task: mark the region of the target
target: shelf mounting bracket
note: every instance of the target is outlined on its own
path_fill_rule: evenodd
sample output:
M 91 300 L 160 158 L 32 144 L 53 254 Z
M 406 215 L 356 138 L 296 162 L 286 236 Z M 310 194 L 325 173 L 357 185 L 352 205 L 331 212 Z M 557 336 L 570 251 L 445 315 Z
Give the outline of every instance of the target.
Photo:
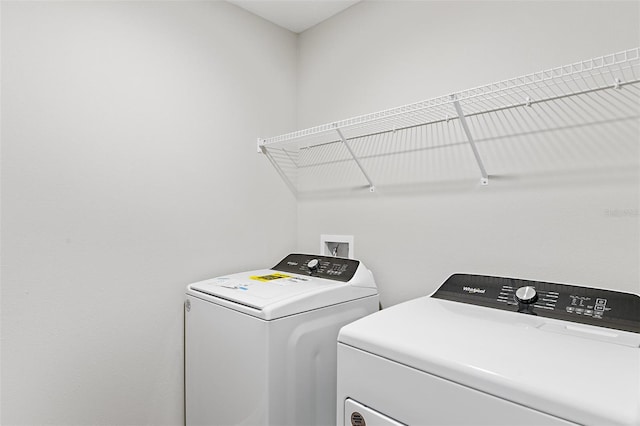
M 265 145 L 261 145 L 260 150 L 268 159 L 276 170 L 287 186 L 297 199 L 298 193 L 295 186 L 291 180 L 287 176 L 276 160 L 272 156 L 268 150 Z
M 369 191 L 374 193 L 375 187 L 372 181 L 362 165 L 344 136 L 339 128 L 335 126 L 335 129 L 338 134 L 340 139 L 349 152 L 352 157 L 362 173 L 369 184 Z
M 619 78 L 615 78 L 614 83 L 614 88 L 620 90 L 622 89 L 622 82 Z
M 485 168 L 482 160 L 477 149 L 476 145 L 463 112 L 460 104 L 455 95 L 450 95 L 462 126 L 472 150 L 481 173 L 481 185 L 488 185 L 488 175 Z

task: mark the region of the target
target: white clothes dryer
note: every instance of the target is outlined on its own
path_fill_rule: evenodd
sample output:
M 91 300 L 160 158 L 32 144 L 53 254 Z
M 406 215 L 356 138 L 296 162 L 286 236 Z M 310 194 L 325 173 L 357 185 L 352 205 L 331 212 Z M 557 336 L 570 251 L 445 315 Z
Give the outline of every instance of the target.
M 640 296 L 616 291 L 517 279 L 461 274 L 450 277 L 434 294 L 393 306 L 343 327 L 338 336 L 338 425 L 400 425 L 640 425 Z
M 339 329 L 346 324 L 378 310 L 378 294 L 372 273 L 358 260 L 300 254 L 290 254 L 273 268 L 227 275 L 192 284 L 187 287 L 185 306 L 185 398 L 187 425 L 326 425 L 334 423 L 336 410 L 336 340 Z

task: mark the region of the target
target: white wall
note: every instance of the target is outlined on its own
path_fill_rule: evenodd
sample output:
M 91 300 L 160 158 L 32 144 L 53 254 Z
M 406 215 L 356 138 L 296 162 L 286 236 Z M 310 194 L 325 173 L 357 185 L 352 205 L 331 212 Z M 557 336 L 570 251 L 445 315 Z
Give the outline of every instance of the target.
M 561 162 L 545 145 L 500 145 L 482 148 L 497 154 L 487 160 L 490 175 L 500 169 L 505 175 L 492 178 L 488 187 L 479 186 L 479 171 L 473 181 L 454 181 L 392 191 L 381 188 L 373 195 L 366 190 L 305 196 L 298 203 L 298 249 L 305 251 L 316 251 L 320 234 L 355 234 L 356 255 L 373 270 L 379 284 L 383 307 L 429 293 L 454 272 L 491 274 L 613 288 L 625 291 L 640 291 L 639 207 L 638 126 L 628 140 L 615 140 L 615 135 L 604 134 L 598 146 L 583 147 L 580 140 L 570 141 L 571 149 L 564 150 Z M 638 2 L 460 2 L 366 1 L 307 31 L 299 38 L 298 107 L 298 128 L 303 128 L 405 104 L 637 46 L 640 39 L 640 14 Z M 563 162 L 572 163 L 571 152 L 580 157 L 592 148 L 589 159 L 563 170 Z M 456 162 L 445 150 L 434 152 L 437 161 Z
M 406 191 L 356 192 L 347 197 L 302 198 L 297 205 L 269 163 L 255 153 L 254 139 L 415 101 L 638 45 L 638 2 L 363 2 L 300 35 L 297 47 L 295 36 L 224 2 L 3 2 L 1 6 L 2 114 L 2 352 L 2 424 L 178 424 L 182 422 L 182 301 L 184 284 L 215 275 L 270 264 L 297 245 L 300 250 L 316 252 L 320 233 L 355 234 L 357 253 L 375 272 L 385 306 L 430 292 L 452 272 L 475 272 L 568 282 L 639 291 L 638 175 L 637 146 L 623 167 L 539 176 L 526 169 L 510 179 L 494 179 L 488 187 L 444 183 Z
M 295 127 L 295 35 L 223 2 L 1 2 L 2 70 L 2 424 L 65 424 L 182 424 L 183 328 L 182 302 L 185 284 L 211 276 L 273 264 L 295 247 L 295 201 L 265 158 L 256 154 L 255 136 L 282 133 Z

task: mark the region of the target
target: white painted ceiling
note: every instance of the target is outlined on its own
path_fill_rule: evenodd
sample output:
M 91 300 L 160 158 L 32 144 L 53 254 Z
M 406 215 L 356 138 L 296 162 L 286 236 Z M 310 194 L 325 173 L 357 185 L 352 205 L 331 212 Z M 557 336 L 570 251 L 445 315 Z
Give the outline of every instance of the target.
M 338 13 L 360 1 L 361 0 L 227 0 L 227 1 L 293 32 L 298 33 L 302 32 L 308 29 Z

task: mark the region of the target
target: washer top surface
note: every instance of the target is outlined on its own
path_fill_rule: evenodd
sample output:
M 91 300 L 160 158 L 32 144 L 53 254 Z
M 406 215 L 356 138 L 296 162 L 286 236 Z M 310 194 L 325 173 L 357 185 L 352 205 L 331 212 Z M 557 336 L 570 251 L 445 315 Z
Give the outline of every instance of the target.
M 377 294 L 376 286 L 371 272 L 360 262 L 356 260 L 321 256 L 317 255 L 291 254 L 271 269 L 264 269 L 232 274 L 214 278 L 191 284 L 187 288 L 187 294 L 266 320 L 271 320 Z
M 518 303 L 514 303 L 513 311 L 434 297 L 435 294 L 391 307 L 341 328 L 338 342 L 367 352 L 561 418 L 583 424 L 640 424 L 640 333 L 517 312 Z M 466 295 L 484 296 L 490 293 L 486 288 L 466 285 Z M 529 297 L 532 293 L 528 290 L 519 292 L 522 297 Z M 538 303 L 531 297 L 528 303 Z

